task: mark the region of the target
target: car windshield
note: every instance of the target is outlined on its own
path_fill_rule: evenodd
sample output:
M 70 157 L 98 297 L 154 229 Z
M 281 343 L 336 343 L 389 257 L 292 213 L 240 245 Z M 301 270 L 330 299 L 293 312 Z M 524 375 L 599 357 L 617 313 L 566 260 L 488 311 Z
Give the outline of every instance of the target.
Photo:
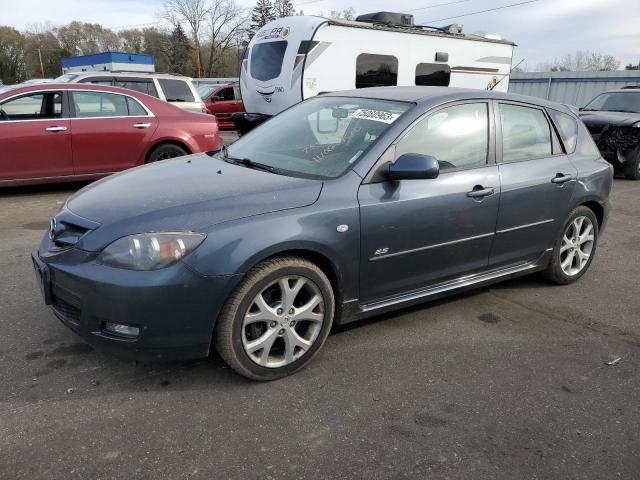
M 600 95 L 590 102 L 583 110 L 588 111 L 610 111 L 619 112 L 640 113 L 640 92 L 614 92 L 610 93 L 605 93 Z
M 73 74 L 63 74 L 55 79 L 54 82 L 57 83 L 68 83 L 73 81 L 79 75 Z
M 414 104 L 409 103 L 360 98 L 336 97 L 328 97 L 322 96 L 307 100 L 281 113 L 243 137 L 228 148 L 227 155 L 231 160 L 244 161 L 248 160 L 287 175 L 317 178 L 334 178 L 339 176 L 352 166 L 373 143 L 405 112 Z
M 215 86 L 213 85 L 202 85 L 197 88 L 197 90 L 199 95 L 201 99 L 204 99 L 214 90 Z

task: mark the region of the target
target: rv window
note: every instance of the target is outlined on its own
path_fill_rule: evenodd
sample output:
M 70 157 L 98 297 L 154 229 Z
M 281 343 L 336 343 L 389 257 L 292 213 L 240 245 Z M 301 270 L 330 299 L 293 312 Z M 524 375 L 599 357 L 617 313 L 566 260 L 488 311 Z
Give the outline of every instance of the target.
M 261 81 L 266 81 L 277 78 L 280 74 L 284 57 L 288 43 L 287 41 L 272 41 L 274 42 L 261 43 L 252 47 L 250 69 L 251 76 L 255 79 Z
M 420 63 L 416 66 L 415 81 L 415 85 L 422 86 L 449 86 L 451 71 L 449 65 L 443 64 Z
M 362 88 L 382 86 L 397 86 L 398 60 L 395 56 L 366 54 L 361 54 L 357 57 L 356 66 L 356 88 Z

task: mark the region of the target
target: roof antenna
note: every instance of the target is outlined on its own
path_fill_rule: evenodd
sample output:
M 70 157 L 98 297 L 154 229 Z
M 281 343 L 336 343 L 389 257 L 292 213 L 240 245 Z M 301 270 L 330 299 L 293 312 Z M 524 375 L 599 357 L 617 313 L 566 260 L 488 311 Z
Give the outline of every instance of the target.
M 503 74 L 503 76 L 498 80 L 494 77 L 491 82 L 487 85 L 486 90 L 491 91 L 505 78 L 511 75 L 512 72 L 521 64 L 525 61 L 524 57 L 516 66 L 511 68 L 510 72 Z

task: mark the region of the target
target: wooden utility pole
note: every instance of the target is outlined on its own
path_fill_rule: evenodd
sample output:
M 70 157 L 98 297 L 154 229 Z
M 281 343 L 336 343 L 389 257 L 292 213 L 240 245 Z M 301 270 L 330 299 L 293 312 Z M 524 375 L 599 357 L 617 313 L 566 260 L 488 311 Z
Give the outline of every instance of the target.
M 39 47 L 38 49 L 39 59 L 41 71 L 41 78 L 44 78 L 44 71 L 42 59 L 41 53 L 41 49 Z

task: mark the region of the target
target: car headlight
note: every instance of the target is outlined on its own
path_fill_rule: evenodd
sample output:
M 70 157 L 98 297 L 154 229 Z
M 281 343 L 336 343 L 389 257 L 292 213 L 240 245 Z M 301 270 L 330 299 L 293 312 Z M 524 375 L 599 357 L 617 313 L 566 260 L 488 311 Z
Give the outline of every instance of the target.
M 632 125 L 632 128 L 640 128 L 640 121 L 636 122 Z
M 175 233 L 148 233 L 132 235 L 118 239 L 106 247 L 99 255 L 97 261 L 102 264 L 118 268 L 143 271 L 160 269 L 172 265 L 187 255 L 203 242 L 206 237 L 205 234 L 185 232 Z

